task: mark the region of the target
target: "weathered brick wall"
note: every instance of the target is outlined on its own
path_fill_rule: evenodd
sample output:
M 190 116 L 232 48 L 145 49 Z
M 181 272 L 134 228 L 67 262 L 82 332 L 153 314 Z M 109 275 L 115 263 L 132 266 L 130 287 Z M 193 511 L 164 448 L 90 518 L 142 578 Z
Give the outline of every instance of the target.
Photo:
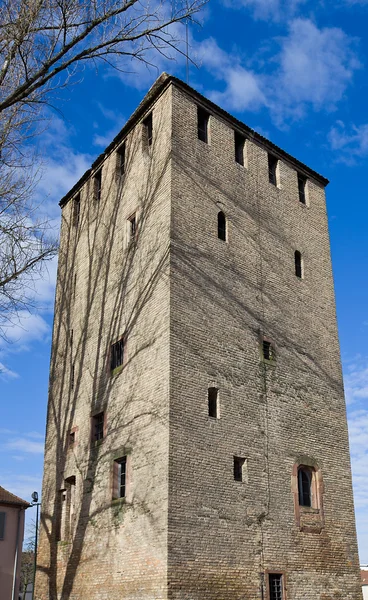
M 248 599 L 261 598 L 261 573 L 284 572 L 288 599 L 361 600 L 346 420 L 336 322 L 324 190 L 316 181 L 308 180 L 309 207 L 299 203 L 296 168 L 280 161 L 280 190 L 268 182 L 267 151 L 251 140 L 246 141 L 247 169 L 234 162 L 234 129 L 218 115 L 210 117 L 210 144 L 197 140 L 197 108 L 194 99 L 173 87 L 173 122 L 170 413 L 169 519 L 169 597 L 178 600 Z M 323 512 L 309 510 L 304 525 L 320 524 L 324 512 L 324 525 L 319 533 L 299 530 L 294 506 L 295 480 L 292 470 L 297 463 L 315 466 L 323 480 Z M 275 366 L 261 362 L 260 338 L 262 334 L 274 341 L 278 357 Z M 207 390 L 210 385 L 220 388 L 220 419 L 208 418 Z M 233 455 L 247 458 L 247 481 L 233 481 Z M 217 238 L 217 212 L 222 209 L 228 218 L 228 243 Z M 294 270 L 294 250 L 300 250 L 304 259 L 305 279 L 297 279 Z
M 126 173 L 123 181 L 116 177 L 116 152 L 108 155 L 102 166 L 102 194 L 99 203 L 94 199 L 91 181 L 84 184 L 81 193 L 81 214 L 78 228 L 73 226 L 73 201 L 63 207 L 60 259 L 52 353 L 40 544 L 36 596 L 39 600 L 165 599 L 167 595 L 167 514 L 169 357 L 169 264 L 168 260 L 170 217 L 171 92 L 169 88 L 153 106 L 153 143 L 149 150 L 144 142 L 142 123 L 137 124 L 126 140 Z M 55 536 L 58 518 L 58 497 L 66 479 L 75 476 L 75 503 L 73 534 L 57 543 Z M 114 459 L 127 454 L 130 460 L 127 500 L 112 502 L 112 464 Z M 125 366 L 118 374 L 112 375 L 109 366 L 110 344 L 125 334 L 126 338 Z M 106 414 L 106 437 L 101 445 L 91 444 L 91 415 L 103 410 Z M 129 224 L 127 219 L 137 210 L 138 237 L 136 243 L 129 244 Z M 76 427 L 76 444 L 68 449 L 69 430 Z M 74 389 L 71 389 L 71 366 L 74 362 Z
M 234 162 L 234 134 L 230 124 L 217 114 L 210 118 L 210 144 L 198 141 L 196 101 L 174 83 L 153 104 L 153 147 L 144 149 L 141 122 L 127 136 L 127 172 L 123 181 L 116 177 L 116 152 L 112 150 L 103 163 L 101 200 L 94 200 L 91 179 L 82 185 L 80 226 L 73 226 L 73 202 L 64 205 L 51 368 L 39 562 L 36 595 L 37 600 L 168 600 L 261 600 L 261 585 L 269 571 L 284 573 L 288 600 L 361 600 L 345 410 L 335 313 L 324 192 L 319 182 L 308 180 L 309 207 L 298 202 L 297 172 L 289 162 L 280 161 L 280 189 L 268 183 L 267 151 L 254 140 L 247 140 L 246 169 Z M 58 496 L 69 477 L 75 477 L 76 497 L 72 536 L 55 542 Z M 316 467 L 320 510 L 301 510 L 296 499 L 296 465 L 305 464 Z M 114 458 L 129 454 L 129 482 L 126 501 L 112 502 L 111 469 Z M 109 373 L 109 346 L 126 332 L 126 365 L 117 375 Z M 106 435 L 102 445 L 91 444 L 91 416 L 104 409 L 106 416 Z M 207 391 L 211 385 L 220 389 L 220 419 L 208 418 Z M 261 361 L 261 335 L 274 341 L 277 357 L 276 365 Z M 217 211 L 224 210 L 228 220 L 228 242 L 217 238 Z M 243 482 L 233 481 L 233 456 L 248 460 Z M 129 217 L 136 210 L 139 231 L 137 244 L 128 244 Z M 294 274 L 294 250 L 303 254 L 305 278 L 299 281 Z M 76 430 L 76 444 L 68 449 L 69 430 Z M 70 380 L 74 363 L 74 389 Z

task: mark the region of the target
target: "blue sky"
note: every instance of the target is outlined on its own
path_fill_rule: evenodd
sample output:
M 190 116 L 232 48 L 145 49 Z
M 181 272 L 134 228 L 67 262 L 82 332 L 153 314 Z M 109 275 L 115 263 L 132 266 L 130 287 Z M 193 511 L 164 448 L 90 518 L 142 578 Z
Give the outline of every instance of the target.
M 327 198 L 339 328 L 347 400 L 360 560 L 368 564 L 368 350 L 365 342 L 368 330 L 367 298 L 368 284 L 364 262 L 367 244 L 368 204 L 367 199 L 368 119 L 367 103 L 368 23 L 368 0 L 223 0 L 211 0 L 200 16 L 201 25 L 190 26 L 190 53 L 197 66 L 190 66 L 190 84 L 275 143 L 331 180 L 327 190 Z M 50 114 L 50 123 L 39 139 L 39 149 L 44 158 L 42 179 L 37 190 L 46 210 L 57 226 L 59 219 L 58 201 L 117 133 L 157 76 L 165 70 L 185 79 L 185 60 L 170 61 L 161 56 L 151 56 L 158 66 L 157 70 L 130 63 L 123 66 L 132 73 L 119 73 L 101 64 L 98 71 L 85 69 L 72 87 L 59 93 L 55 102 L 58 111 Z M 0 342 L 0 395 L 2 402 L 0 484 L 28 500 L 33 489 L 41 491 L 43 443 L 46 415 L 48 374 L 56 262 L 49 264 L 46 280 L 37 282 L 34 295 L 37 308 L 30 314 L 21 314 L 21 322 L 8 330 L 8 343 Z M 184 30 L 179 26 L 178 33 L 184 37 Z

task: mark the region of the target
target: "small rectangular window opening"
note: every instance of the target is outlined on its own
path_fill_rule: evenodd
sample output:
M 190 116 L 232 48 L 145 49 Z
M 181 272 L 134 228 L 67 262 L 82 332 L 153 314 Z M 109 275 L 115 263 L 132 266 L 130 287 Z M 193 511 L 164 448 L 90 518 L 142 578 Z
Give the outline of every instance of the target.
M 94 441 L 99 441 L 103 439 L 104 437 L 104 412 L 102 412 L 92 417 L 92 436 Z
M 303 276 L 302 257 L 300 251 L 295 251 L 295 255 L 294 253 L 295 259 L 295 274 L 298 278 L 302 278 Z
M 210 117 L 209 113 L 200 107 L 199 106 L 197 110 L 198 128 L 198 139 L 206 143 L 208 143 L 208 131 L 209 117 Z
M 80 194 L 79 194 L 74 198 L 73 205 L 73 225 L 77 228 L 79 224 L 80 216 Z
M 99 202 L 101 198 L 102 184 L 102 169 L 99 169 L 94 176 L 94 185 L 95 199 Z
M 131 242 L 135 240 L 137 235 L 137 226 L 136 213 L 135 213 L 128 218 L 129 226 L 129 241 Z
M 245 140 L 244 136 L 243 136 L 237 132 L 234 132 L 235 142 L 235 161 L 239 164 L 243 166 L 244 166 L 244 152 Z
M 208 413 L 210 417 L 214 418 L 218 418 L 218 388 L 212 387 L 208 389 Z
M 4 540 L 5 534 L 5 525 L 6 513 L 4 512 L 0 512 L 0 540 Z
M 125 172 L 125 161 L 126 147 L 125 142 L 118 148 L 117 153 L 117 164 L 116 169 L 117 167 L 117 173 L 119 176 L 123 176 Z
M 269 182 L 274 185 L 277 186 L 277 169 L 278 159 L 272 155 L 268 153 L 268 162 L 269 178 Z
M 263 340 L 262 346 L 263 356 L 264 360 L 266 360 L 270 361 L 275 360 L 275 351 L 273 346 L 271 342 L 267 340 Z
M 70 382 L 72 391 L 74 389 L 75 381 L 75 367 L 74 362 L 71 367 L 71 380 Z
M 143 122 L 144 132 L 144 136 L 146 145 L 149 147 L 152 145 L 153 137 L 153 126 L 152 113 L 150 113 Z
M 126 484 L 127 458 L 128 457 L 124 456 L 114 461 L 114 498 L 124 498 L 126 495 Z
M 270 600 L 283 600 L 283 587 L 282 574 L 269 574 L 269 594 Z
M 69 447 L 73 447 L 75 443 L 76 439 L 76 436 L 75 431 L 73 431 L 69 433 Z
M 122 365 L 123 365 L 124 355 L 124 339 L 122 339 L 114 343 L 111 347 L 111 355 L 110 366 L 111 370 L 113 370 L 118 367 Z
M 299 199 L 300 203 L 305 204 L 306 204 L 306 178 L 301 175 L 298 174 L 298 189 Z
M 234 480 L 237 481 L 242 482 L 243 480 L 243 469 L 245 462 L 245 458 L 234 456 Z

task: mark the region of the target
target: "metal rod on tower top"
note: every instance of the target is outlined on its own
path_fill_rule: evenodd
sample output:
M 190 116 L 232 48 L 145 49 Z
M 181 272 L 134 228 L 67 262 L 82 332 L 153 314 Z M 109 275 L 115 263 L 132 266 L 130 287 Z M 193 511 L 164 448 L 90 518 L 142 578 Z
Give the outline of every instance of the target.
M 186 82 L 189 86 L 189 37 L 188 32 L 189 28 L 188 19 L 186 19 Z

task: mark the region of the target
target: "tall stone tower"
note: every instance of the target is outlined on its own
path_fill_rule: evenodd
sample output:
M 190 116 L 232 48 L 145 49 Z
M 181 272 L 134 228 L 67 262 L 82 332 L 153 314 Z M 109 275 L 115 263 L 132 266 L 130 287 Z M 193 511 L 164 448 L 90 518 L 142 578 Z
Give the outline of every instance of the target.
M 336 322 L 324 189 L 328 181 L 174 77 L 161 75 L 118 136 L 62 201 L 62 227 L 51 366 L 41 530 L 36 596 L 38 600 L 358 600 L 361 596 L 352 492 L 347 427 Z

